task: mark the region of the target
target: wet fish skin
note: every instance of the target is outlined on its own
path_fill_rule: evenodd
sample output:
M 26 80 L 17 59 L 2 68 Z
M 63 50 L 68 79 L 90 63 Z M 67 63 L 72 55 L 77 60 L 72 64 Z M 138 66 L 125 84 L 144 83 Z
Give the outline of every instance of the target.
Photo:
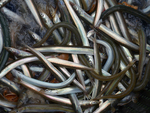
M 60 23 L 61 21 L 59 17 L 54 8 L 50 5 L 49 8 L 50 13 L 53 18 L 53 21 L 56 25 L 56 23 Z M 62 35 L 63 37 L 64 33 L 64 29 L 61 27 L 57 29 L 59 30 L 59 31 Z
M 44 26 L 48 29 L 52 27 L 53 25 L 53 23 L 45 12 L 40 9 L 39 8 L 40 15 L 42 19 L 44 24 L 46 25 Z M 61 43 L 62 39 L 62 38 L 57 30 L 55 30 L 54 29 L 53 34 L 55 37 L 58 43 Z
M 42 40 L 42 38 L 37 34 L 29 30 L 28 29 L 29 34 L 33 37 L 32 38 L 38 42 Z M 42 46 L 48 46 L 49 45 L 46 41 L 43 45 L 42 43 Z
M 0 9 L 3 13 L 7 15 L 7 17 L 13 21 L 23 24 L 26 24 L 25 20 L 20 16 L 17 14 L 8 9 L 9 8 L 4 7 Z
M 6 50 L 12 53 L 17 56 L 21 57 L 25 57 L 32 56 L 32 54 L 28 52 L 14 48 L 10 47 L 4 47 Z
M 96 28 L 99 29 L 104 32 L 115 40 L 126 46 L 127 46 L 132 49 L 138 51 L 139 50 L 139 46 L 138 46 L 135 44 L 125 39 L 121 36 L 114 32 L 110 29 L 105 26 L 104 24 L 100 24 L 100 26 Z M 76 5 L 76 7 L 74 3 L 73 5 L 72 3 L 74 10 L 77 10 L 75 11 L 79 13 L 76 14 L 85 14 L 83 15 L 78 15 L 82 17 L 82 20 L 84 17 L 84 21 L 85 20 L 92 24 L 93 22 L 93 18 L 89 15 L 83 10 L 81 10 L 81 8 Z M 78 12 L 81 11 L 83 12 Z
M 44 97 L 52 101 L 57 103 L 61 103 L 67 105 L 72 105 L 71 101 L 67 98 L 56 96 L 46 95 L 48 94 L 43 93 L 43 90 L 42 89 L 31 84 L 29 84 L 23 81 L 20 81 L 19 83 L 28 88 L 38 93 Z M 100 103 L 99 101 L 85 100 L 79 100 L 79 104 L 82 106 L 91 106 L 96 105 Z
M 65 88 L 53 90 L 46 89 L 45 92 L 46 94 L 51 95 L 63 95 L 75 93 L 82 93 L 83 91 L 77 87 L 67 87 Z M 86 87 L 86 91 L 87 90 L 91 87 Z
M 33 4 L 32 0 L 24 0 L 29 8 L 35 19 L 38 24 L 40 25 L 41 29 L 43 29 L 43 26 L 37 11 L 34 4 Z
M 11 1 L 12 0 L 1 0 L 0 3 L 0 8 L 1 8 L 7 4 L 7 3 Z
M 89 43 L 89 42 L 86 36 L 86 32 L 83 26 L 83 25 L 78 17 L 70 4 L 68 0 L 64 0 L 64 1 L 69 12 L 78 30 L 80 34 L 81 38 L 82 41 L 84 46 L 90 46 Z M 89 62 L 92 64 L 94 64 L 94 61 L 92 56 L 88 55 Z
M 36 80 L 36 79 L 25 76 L 23 73 L 14 69 L 10 71 L 12 72 L 11 73 L 17 78 L 21 78 L 20 79 L 26 82 L 34 85 L 40 87 L 53 89 L 62 88 L 68 85 L 74 80 L 75 76 L 75 74 L 70 77 L 70 78 L 63 82 L 59 83 L 51 83 L 45 82 L 38 80 Z
M 65 53 L 80 54 L 81 54 L 93 55 L 93 49 L 89 48 L 90 47 L 85 48 L 81 47 L 80 49 L 80 47 L 66 46 L 62 47 L 56 46 L 57 47 L 53 46 L 49 46 L 51 47 L 47 47 L 33 48 L 36 50 L 42 52 L 50 52 Z

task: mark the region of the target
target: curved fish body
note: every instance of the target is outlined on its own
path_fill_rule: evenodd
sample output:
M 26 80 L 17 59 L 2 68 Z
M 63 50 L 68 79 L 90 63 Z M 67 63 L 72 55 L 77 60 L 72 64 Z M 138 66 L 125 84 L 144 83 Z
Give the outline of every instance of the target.
M 39 35 L 29 30 L 28 33 L 29 31 L 29 33 L 35 41 L 40 42 L 42 39 Z M 46 46 L 49 45 L 49 44 L 45 42 L 46 43 L 42 44 L 42 46 Z
M 73 83 L 84 92 L 86 92 L 84 87 L 82 86 L 84 85 L 82 85 L 75 79 L 74 78 Z M 69 72 L 66 68 L 62 67 L 60 67 L 60 69 L 62 72 L 66 74 L 66 76 L 70 77 L 71 74 Z
M 45 12 L 41 10 L 39 10 L 40 14 L 41 17 L 44 23 L 46 28 L 51 28 L 53 25 L 53 23 Z M 53 34 L 58 42 L 59 43 L 61 43 L 62 38 L 61 37 L 58 31 L 56 29 L 55 31 L 54 29 Z
M 99 113 L 104 111 L 102 110 L 104 110 L 109 106 L 113 104 L 117 99 L 108 99 L 108 100 L 101 104 L 99 108 L 98 108 L 92 113 Z M 115 94 L 120 94 L 122 92 L 119 91 Z
M 105 25 L 102 24 L 98 27 L 97 28 L 104 32 L 112 38 L 120 43 L 125 46 L 137 51 L 139 50 L 139 46 L 138 46 L 135 44 L 125 39 L 121 36 L 118 34 L 114 32 L 110 29 L 105 26 Z M 83 19 L 87 21 L 92 24 L 94 20 L 94 18 L 93 18 L 89 15 L 83 10 L 81 10 L 81 8 L 74 4 L 73 3 L 73 7 L 79 16 Z M 81 11 L 83 12 L 80 12 Z
M 89 11 L 91 8 L 91 6 L 94 0 L 80 0 L 82 4 L 85 11 Z M 80 1 L 78 0 L 73 0 L 76 1 Z M 77 3 L 77 5 L 78 5 L 78 4 Z
M 0 26 L 0 54 L 2 52 L 3 46 L 3 37 L 1 25 Z
M 80 34 L 81 38 L 82 41 L 84 46 L 90 46 L 89 42 L 86 36 L 86 32 L 84 28 L 82 23 L 81 22 L 79 18 L 76 14 L 72 7 L 71 6 L 68 0 L 64 0 L 65 3 L 67 8 L 68 8 L 68 10 L 77 28 Z M 92 64 L 94 64 L 94 61 L 92 56 L 88 55 L 89 62 Z
M 60 18 L 59 17 L 54 8 L 50 5 L 49 8 L 50 13 L 53 18 L 53 21 L 55 24 L 61 22 Z M 62 27 L 58 28 L 59 32 L 63 35 L 62 36 L 64 35 L 64 31 Z
M 84 77 L 82 75 L 82 71 L 77 69 L 76 71 L 77 75 L 77 76 L 80 82 L 83 86 L 85 89 Z M 76 54 L 72 54 L 73 61 L 76 63 L 80 63 L 80 62 L 77 55 Z
M 82 111 L 81 104 L 80 106 L 79 101 L 76 95 L 77 94 L 73 94 L 69 95 L 69 98 L 72 104 L 72 106 L 74 109 L 75 113 L 84 113 Z
M 20 81 L 20 85 L 21 84 L 26 87 L 38 93 L 44 97 L 52 101 L 57 103 L 61 103 L 67 105 L 72 105 L 71 101 L 70 100 L 70 99 L 62 97 L 56 96 L 54 96 L 48 95 L 42 92 L 44 91 L 40 88 L 26 82 L 22 81 Z M 85 100 L 79 100 L 79 105 L 84 106 L 91 106 L 99 104 L 99 101 Z
M 16 108 L 17 103 L 16 102 L 12 102 L 8 101 L 1 97 L 0 98 L 0 106 L 3 107 L 12 108 Z
M 14 82 L 9 80 L 5 77 L 4 77 L 0 79 L 0 83 L 5 84 L 7 86 L 13 91 L 19 95 L 21 90 Z
M 142 9 L 142 12 L 148 15 L 150 14 L 150 6 L 149 6 L 144 9 Z
M 124 38 L 130 41 L 131 41 L 131 38 L 127 29 L 127 26 L 123 17 L 122 13 L 121 13 L 117 11 L 116 13 L 115 11 L 115 15 L 119 26 L 123 36 L 124 36 Z M 107 0 L 107 2 L 112 6 L 110 7 L 117 5 L 117 4 L 116 0 Z
M 31 79 L 31 75 L 30 72 L 28 68 L 24 63 L 23 65 L 21 65 L 22 70 L 25 76 L 30 77 Z
M 36 21 L 40 26 L 43 30 L 43 26 L 37 11 L 32 1 L 33 0 L 24 0 L 29 8 L 34 17 Z
M 86 36 L 86 33 L 82 23 L 81 22 L 79 18 L 74 11 L 70 4 L 68 0 L 64 0 L 65 3 L 67 8 L 68 8 L 68 10 L 75 24 L 78 29 L 79 32 L 81 36 L 82 41 L 84 46 L 89 46 L 89 42 Z
M 104 41 L 100 40 L 97 39 L 96 42 L 97 43 L 102 45 L 106 47 L 106 51 L 108 55 L 108 57 L 107 61 L 104 66 L 103 69 L 106 71 L 108 71 L 112 65 L 115 58 L 114 57 L 114 52 L 111 45 L 108 43 Z

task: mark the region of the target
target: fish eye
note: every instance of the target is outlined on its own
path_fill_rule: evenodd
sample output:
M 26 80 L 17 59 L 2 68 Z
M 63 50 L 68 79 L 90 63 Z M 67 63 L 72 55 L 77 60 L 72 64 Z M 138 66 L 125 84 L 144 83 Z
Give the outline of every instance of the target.
M 35 37 L 33 33 L 32 36 L 33 37 Z
M 45 15 L 42 13 L 39 14 L 43 17 Z

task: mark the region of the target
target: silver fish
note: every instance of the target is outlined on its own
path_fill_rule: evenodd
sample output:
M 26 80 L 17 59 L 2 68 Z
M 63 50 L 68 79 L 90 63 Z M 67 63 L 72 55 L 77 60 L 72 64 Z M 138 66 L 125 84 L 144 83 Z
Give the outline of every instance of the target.
M 110 44 L 102 40 L 98 40 L 97 38 L 96 43 L 98 43 L 106 47 L 106 51 L 108 55 L 108 57 L 107 61 L 104 66 L 103 69 L 106 71 L 108 71 L 113 63 L 114 59 L 115 59 L 114 56 L 114 52 Z M 93 41 L 93 38 L 88 35 L 89 40 Z
M 29 30 L 28 29 L 29 34 L 33 37 L 32 38 L 38 42 L 40 42 L 42 39 L 39 35 Z M 42 43 L 42 46 L 46 46 L 49 45 L 46 41 L 43 45 Z
M 81 38 L 82 41 L 84 46 L 90 46 L 89 43 L 89 42 L 86 36 L 86 32 L 83 26 L 83 25 L 80 20 L 71 6 L 68 0 L 64 0 L 64 1 L 69 12 L 78 30 L 80 34 Z M 89 55 L 88 54 L 89 61 L 92 65 L 94 62 L 93 57 Z
M 37 11 L 32 1 L 33 0 L 24 0 L 29 8 L 34 17 L 36 21 L 40 26 L 43 30 L 43 26 Z
M 85 86 L 84 79 L 82 75 L 82 71 L 77 69 L 76 71 L 77 75 L 78 78 L 80 82 L 83 86 L 85 89 Z M 79 59 L 78 58 L 77 54 L 72 54 L 73 61 L 76 63 L 80 63 Z M 71 45 L 72 45 L 71 41 L 70 44 Z
M 51 47 L 47 47 L 33 48 L 36 50 L 42 52 L 46 52 L 44 53 L 49 52 L 64 53 L 78 54 L 82 54 L 93 55 L 93 49 L 89 48 L 77 47 L 68 46 L 64 47 L 55 46 L 57 47 L 53 46 L 55 47 L 52 46 Z
M 110 29 L 105 26 L 106 25 L 100 24 L 101 25 L 97 28 L 99 29 L 106 33 L 108 35 L 115 40 L 126 46 L 135 50 L 139 50 L 139 46 L 138 46 L 135 44 L 125 39 L 121 36 L 114 32 Z M 74 4 L 72 4 L 74 9 L 75 9 L 77 13 L 81 18 L 82 16 L 82 19 L 85 18 L 83 19 L 91 23 L 92 24 L 94 19 L 83 10 L 81 10 L 81 8 Z
M 70 78 L 63 82 L 59 83 L 51 83 L 45 82 L 31 78 L 26 76 L 21 72 L 14 69 L 10 72 L 17 78 L 19 78 L 24 81 L 34 85 L 37 86 L 45 88 L 55 89 L 60 88 L 62 88 L 68 85 L 74 80 L 75 76 L 75 75 L 74 73 L 71 77 L 70 75 Z
M 26 57 L 28 58 L 24 58 L 16 61 L 10 64 L 2 70 L 0 74 L 0 78 L 1 78 L 7 74 L 8 72 L 17 67 L 25 63 L 34 62 L 32 61 L 36 61 L 40 60 L 36 57 Z M 45 57 L 51 62 L 54 61 L 54 59 L 51 59 L 50 61 L 50 55 L 49 57 Z M 107 75 L 109 74 L 105 72 L 106 76 Z M 81 64 L 77 64 L 79 65 L 75 67 L 77 67 Z M 56 61 L 55 63 L 59 60 L 55 60 Z M 89 70 L 92 70 L 90 67 Z M 64 63 L 63 65 L 65 65 Z M 55 57 L 55 59 L 56 59 L 56 58 Z M 66 62 L 66 64 L 67 64 L 67 63 Z M 61 63 L 61 65 L 62 65 L 62 64 Z M 68 66 L 69 66 L 69 65 L 68 64 Z M 72 68 L 72 65 L 71 66 Z M 87 66 L 87 68 L 88 68 L 88 67 Z M 82 69 L 82 68 L 81 67 L 81 69 Z M 84 68 L 83 67 L 83 69 L 84 69 Z
M 83 91 L 77 87 L 67 87 L 65 88 L 53 90 L 47 89 L 45 90 L 45 94 L 52 95 L 63 95 L 77 93 L 83 93 Z M 86 91 L 87 90 L 91 87 L 86 87 Z
M 75 79 L 74 78 L 73 83 L 84 92 L 86 93 L 85 88 L 86 87 L 84 87 Z M 66 68 L 62 67 L 60 67 L 61 71 L 66 74 L 66 76 L 70 77 L 71 74 L 70 74 Z
M 96 26 L 99 20 L 102 13 L 104 6 L 103 8 L 104 2 L 104 0 L 97 0 L 97 6 L 96 15 L 95 16 L 93 25 Z M 86 1 L 87 1 L 88 0 L 86 0 Z
M 17 56 L 22 57 L 32 56 L 32 54 L 28 52 L 14 48 L 10 47 L 5 47 L 5 49 Z
M 91 7 L 92 3 L 94 0 L 80 0 L 81 3 L 82 3 L 83 8 L 85 11 L 89 11 Z M 75 1 L 79 1 L 79 0 L 73 0 Z M 77 5 L 78 5 L 78 4 L 77 3 Z
M 21 67 L 23 71 L 24 75 L 31 78 L 31 75 L 27 66 L 25 65 L 21 65 Z
M 47 28 L 51 28 L 53 25 L 52 21 L 50 19 L 47 14 L 43 11 L 39 9 L 40 15 L 44 22 Z M 54 29 L 53 34 L 58 42 L 59 43 L 61 43 L 62 39 L 58 31 L 56 29 L 55 31 Z
M 0 79 L 0 83 L 5 84 L 7 86 L 13 91 L 18 94 L 20 94 L 21 89 L 15 84 L 17 83 L 13 83 L 15 82 L 9 80 L 5 77 L 4 77 Z
M 16 102 L 12 102 L 8 101 L 1 96 L 0 99 L 0 106 L 4 107 L 5 109 L 5 107 L 10 108 L 16 108 L 16 104 L 18 104 Z
M 0 8 L 1 8 L 9 2 L 12 0 L 1 0 L 0 3 Z
M 26 24 L 25 20 L 20 16 L 17 14 L 8 9 L 9 8 L 4 7 L 2 9 L 1 7 L 1 11 L 5 14 L 8 16 L 7 17 L 13 21 L 23 24 Z
M 53 21 L 56 25 L 56 23 L 60 23 L 61 21 L 54 8 L 50 5 L 49 7 L 50 13 L 53 18 Z M 58 29 L 62 35 L 63 37 L 64 33 L 64 29 L 61 27 L 58 28 Z
M 60 103 L 68 105 L 72 105 L 71 101 L 70 100 L 70 99 L 62 97 L 57 96 L 53 96 L 42 93 L 39 92 L 43 92 L 42 89 L 31 84 L 27 83 L 23 81 L 20 81 L 19 83 L 28 88 L 33 90 L 34 91 L 38 93 L 41 93 L 39 94 L 46 98 L 57 103 Z M 79 104 L 82 106 L 90 106 L 99 104 L 99 101 L 95 101 L 87 100 L 83 101 L 85 100 L 79 100 Z

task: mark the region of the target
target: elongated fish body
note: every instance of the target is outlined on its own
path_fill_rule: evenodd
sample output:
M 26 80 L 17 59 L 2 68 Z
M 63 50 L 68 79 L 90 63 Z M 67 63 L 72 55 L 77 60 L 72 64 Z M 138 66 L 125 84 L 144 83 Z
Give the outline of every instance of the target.
M 60 104 L 60 103 L 63 104 L 68 105 L 72 105 L 71 101 L 70 100 L 70 99 L 62 97 L 56 96 L 46 95 L 48 94 L 42 93 L 40 91 L 44 92 L 42 90 L 42 89 L 31 84 L 26 83 L 28 82 L 22 81 L 19 83 L 26 87 L 36 92 L 50 100 Z M 99 104 L 99 101 L 85 100 L 79 100 L 79 104 L 82 106 L 91 106 Z
M 41 18 L 42 18 L 44 23 L 47 28 L 51 28 L 53 25 L 53 23 L 47 15 L 46 13 L 43 12 L 45 11 L 39 10 Z M 55 31 L 54 29 L 53 34 L 55 37 L 58 43 L 61 43 L 62 38 L 61 37 L 58 31 L 56 29 Z
M 42 39 L 39 35 L 31 31 L 28 31 L 29 33 L 35 41 L 40 42 Z M 49 44 L 45 42 L 45 43 L 41 45 L 43 46 L 47 46 Z
M 105 26 L 104 24 L 100 24 L 100 26 L 96 28 L 102 30 L 104 32 L 112 38 L 117 41 L 121 43 L 122 45 L 127 46 L 127 47 L 137 51 L 139 50 L 139 46 L 125 39 L 121 36 L 114 32 L 110 29 Z M 93 22 L 93 18 L 89 15 L 83 10 L 81 10 L 81 8 L 74 4 L 72 4 L 72 5 L 74 9 L 81 18 L 87 21 L 92 24 Z
M 2 10 L 1 11 L 5 14 L 6 14 L 7 17 L 13 21 L 24 24 L 26 24 L 24 19 L 20 16 L 8 9 L 9 8 L 4 7 L 0 9 Z
M 34 17 L 36 21 L 40 26 L 42 29 L 43 27 L 43 26 L 37 11 L 32 1 L 33 0 L 24 0 L 29 8 Z
M 69 2 L 68 0 L 64 0 L 64 1 L 69 12 L 78 30 L 80 34 L 81 38 L 82 41 L 84 46 L 90 46 L 89 43 L 89 42 L 86 36 L 86 32 L 84 28 L 82 23 L 81 22 L 79 18 L 76 14 Z M 93 57 L 89 55 L 88 56 L 89 61 L 93 66 L 94 62 Z
M 53 18 L 53 21 L 56 25 L 56 23 L 60 23 L 61 21 L 58 14 L 56 12 L 54 8 L 50 5 L 49 9 L 50 11 L 50 13 Z M 59 30 L 59 32 L 63 35 L 64 35 L 64 31 L 62 27 L 61 27 L 57 29 Z
M 7 3 L 11 1 L 9 0 L 1 0 L 0 3 L 0 8 L 1 8 L 7 4 Z
M 82 4 L 85 11 L 89 11 L 94 0 L 80 0 Z M 80 1 L 78 0 L 73 0 L 76 1 Z M 78 5 L 78 4 L 77 3 L 77 5 Z
M 44 53 L 49 52 L 64 53 L 79 54 L 84 54 L 93 55 L 93 49 L 89 48 L 77 47 L 65 46 L 67 47 L 45 47 L 35 48 L 35 50 L 37 50 L 41 52 L 46 52 Z
M 77 93 L 83 93 L 83 91 L 77 87 L 67 87 L 65 88 L 53 90 L 46 89 L 45 92 L 45 94 L 52 95 L 63 95 Z M 87 90 L 91 87 L 86 87 L 86 91 Z
M 5 49 L 17 56 L 21 57 L 25 57 L 32 56 L 32 54 L 28 52 L 14 48 L 10 47 L 5 47 Z

